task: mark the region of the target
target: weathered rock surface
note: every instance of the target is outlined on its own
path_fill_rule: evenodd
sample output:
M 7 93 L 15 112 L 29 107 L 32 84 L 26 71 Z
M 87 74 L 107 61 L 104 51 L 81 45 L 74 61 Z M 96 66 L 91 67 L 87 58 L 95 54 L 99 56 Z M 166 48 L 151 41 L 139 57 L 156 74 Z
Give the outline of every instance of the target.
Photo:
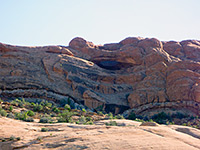
M 120 113 L 127 109 L 131 109 L 138 114 L 147 113 L 151 111 L 174 109 L 194 114 L 199 114 L 200 98 L 200 41 L 192 40 L 188 40 L 180 42 L 171 41 L 167 42 L 162 42 L 156 39 L 130 37 L 125 39 L 118 43 L 114 43 L 102 45 L 96 45 L 79 37 L 74 39 L 70 42 L 68 47 L 62 46 L 28 47 L 13 46 L 4 44 L 0 44 L 0 93 L 2 98 L 7 97 L 17 97 L 42 98 L 57 101 L 69 96 L 77 102 L 85 105 L 90 108 L 102 108 L 107 111 L 111 111 L 115 113 Z
M 97 122 L 93 125 L 80 125 L 65 123 L 50 124 L 46 123 L 44 124 L 33 122 L 35 123 L 29 123 L 7 118 L 0 118 L 0 139 L 8 139 L 12 136 L 16 137 L 20 137 L 20 141 L 14 141 L 0 142 L 0 149 L 5 150 L 17 149 L 30 150 L 50 149 L 59 150 L 79 149 L 92 150 L 98 150 L 107 149 L 111 150 L 116 149 L 131 150 L 129 149 L 139 150 L 143 149 L 148 150 L 181 150 L 185 149 L 190 150 L 200 150 L 200 130 L 193 128 L 184 126 L 172 125 L 168 126 L 164 125 L 155 125 L 151 123 L 143 125 L 139 122 L 128 120 L 115 120 L 119 126 L 106 126 L 103 124 L 109 120 L 104 120 Z M 41 128 L 47 128 L 50 130 L 47 132 L 41 132 Z

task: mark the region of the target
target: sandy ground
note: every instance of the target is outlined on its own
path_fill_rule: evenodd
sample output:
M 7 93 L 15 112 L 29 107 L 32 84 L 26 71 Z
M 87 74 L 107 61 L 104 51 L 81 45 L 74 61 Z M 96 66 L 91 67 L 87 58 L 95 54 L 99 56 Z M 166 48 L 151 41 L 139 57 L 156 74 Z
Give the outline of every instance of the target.
M 142 123 L 128 120 L 115 120 L 121 126 L 105 126 L 104 124 L 107 120 L 98 122 L 94 125 L 80 125 L 64 123 L 50 124 L 33 123 L 29 123 L 17 120 L 1 117 L 0 120 L 0 138 L 8 138 L 11 136 L 19 137 L 22 138 L 18 141 L 9 141 L 0 143 L 0 149 L 3 150 L 21 149 L 26 150 L 45 150 L 49 149 L 70 150 L 84 149 L 91 150 L 109 149 L 116 150 L 128 150 L 132 149 L 137 150 L 146 150 L 150 149 L 163 150 L 196 150 L 200 149 L 200 130 L 188 127 L 172 125 L 168 126 L 163 125 L 153 126 L 148 125 L 144 126 L 140 126 Z M 41 128 L 47 128 L 50 130 L 47 132 L 41 132 Z

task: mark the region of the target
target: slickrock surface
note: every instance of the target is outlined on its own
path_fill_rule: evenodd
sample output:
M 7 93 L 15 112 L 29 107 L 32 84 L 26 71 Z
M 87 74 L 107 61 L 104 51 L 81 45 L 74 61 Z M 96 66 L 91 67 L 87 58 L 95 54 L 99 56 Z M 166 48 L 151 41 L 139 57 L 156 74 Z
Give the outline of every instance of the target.
M 20 121 L 7 118 L 0 118 L 0 138 L 8 138 L 11 136 L 19 137 L 22 138 L 18 141 L 9 141 L 0 143 L 0 149 L 3 150 L 21 149 L 26 150 L 52 149 L 65 150 L 77 150 L 86 149 L 90 150 L 115 149 L 120 149 L 131 150 L 129 149 L 140 150 L 144 149 L 147 150 L 151 149 L 160 150 L 181 150 L 185 149 L 190 150 L 196 150 L 200 149 L 200 131 L 196 129 L 188 127 L 172 125 L 170 126 L 161 125 L 153 126 L 140 126 L 141 123 L 133 121 L 127 120 L 115 120 L 118 124 L 123 123 L 123 126 L 110 126 L 100 125 L 102 123 L 107 121 L 96 122 L 97 125 L 78 125 L 65 123 L 51 124 L 32 123 L 28 123 Z M 41 132 L 41 128 L 47 128 L 50 130 L 47 132 Z
M 186 112 L 192 114 L 198 114 L 200 102 L 200 41 L 194 40 L 189 40 L 178 42 L 172 41 L 166 42 L 162 42 L 154 38 L 143 38 L 129 37 L 118 43 L 114 43 L 102 45 L 96 45 L 81 38 L 75 38 L 70 42 L 68 47 L 62 46 L 28 47 L 13 46 L 0 43 L 0 94 L 2 98 L 7 97 L 17 97 L 42 98 L 55 101 L 65 99 L 69 96 L 77 102 L 85 105 L 90 108 L 102 107 L 107 111 L 111 111 L 115 113 L 122 113 L 124 110 L 131 109 L 137 114 L 147 114 L 151 111 L 153 112 L 166 109 L 166 111 L 174 109 Z

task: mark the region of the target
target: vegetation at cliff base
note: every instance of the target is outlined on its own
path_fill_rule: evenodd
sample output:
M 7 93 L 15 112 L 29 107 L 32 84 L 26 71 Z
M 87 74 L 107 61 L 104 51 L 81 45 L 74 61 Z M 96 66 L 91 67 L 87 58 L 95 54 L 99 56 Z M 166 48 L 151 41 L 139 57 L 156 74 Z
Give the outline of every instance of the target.
M 120 114 L 116 115 L 112 114 L 111 112 L 107 114 L 101 109 L 102 111 L 93 112 L 84 108 L 79 109 L 72 109 L 71 103 L 69 97 L 67 100 L 63 100 L 60 105 L 54 103 L 50 101 L 44 100 L 33 102 L 28 101 L 23 98 L 18 98 L 10 101 L 6 101 L 0 100 L 0 116 L 11 118 L 28 122 L 33 122 L 37 120 L 40 123 L 73 123 L 87 125 L 93 125 L 95 121 L 104 120 L 111 120 L 104 125 L 111 126 L 115 126 L 118 124 L 112 119 L 124 119 L 124 116 Z M 161 124 L 175 124 L 189 126 L 194 127 L 200 129 L 200 118 L 197 116 L 190 116 L 186 114 L 183 114 L 179 112 L 172 114 L 168 114 L 164 112 L 157 113 L 150 117 L 137 115 L 133 112 L 131 112 L 127 119 L 142 122 L 148 121 L 149 122 L 155 122 Z

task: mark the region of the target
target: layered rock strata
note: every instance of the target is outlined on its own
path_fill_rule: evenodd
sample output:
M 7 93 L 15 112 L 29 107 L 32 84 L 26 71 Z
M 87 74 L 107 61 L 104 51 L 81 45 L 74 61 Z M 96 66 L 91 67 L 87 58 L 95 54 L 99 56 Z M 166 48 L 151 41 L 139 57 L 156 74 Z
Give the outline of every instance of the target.
M 122 113 L 124 110 L 131 109 L 137 114 L 146 113 L 163 109 L 171 109 L 179 110 L 195 114 L 199 114 L 200 96 L 200 41 L 194 40 L 187 40 L 180 42 L 171 41 L 167 42 L 162 42 L 154 38 L 142 38 L 130 37 L 123 40 L 118 43 L 114 43 L 102 45 L 96 45 L 81 38 L 74 38 L 67 46 L 24 47 L 0 44 L 0 88 L 1 97 L 15 97 L 44 98 L 50 100 L 58 101 L 66 97 L 70 97 L 78 103 L 83 104 L 89 108 L 94 109 L 102 109 L 116 113 Z

